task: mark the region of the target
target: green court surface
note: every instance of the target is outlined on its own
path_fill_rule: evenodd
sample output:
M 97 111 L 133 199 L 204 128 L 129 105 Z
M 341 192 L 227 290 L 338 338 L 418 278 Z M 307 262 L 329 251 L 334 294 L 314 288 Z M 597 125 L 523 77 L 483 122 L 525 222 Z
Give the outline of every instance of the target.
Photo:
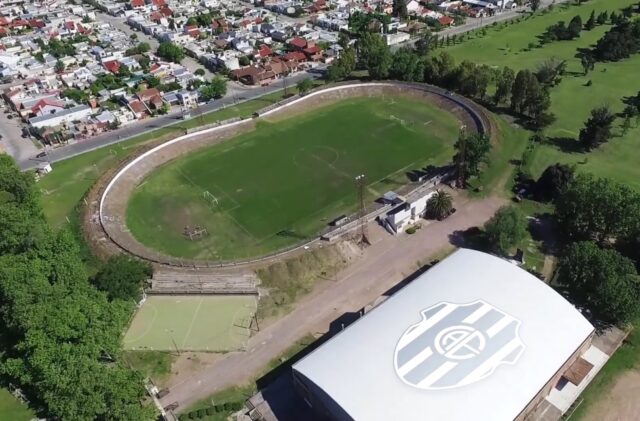
M 171 296 L 149 296 L 137 312 L 123 340 L 125 350 L 182 351 L 224 352 L 244 349 L 251 332 L 250 326 L 252 315 L 256 312 L 257 302 L 256 297 L 247 295 L 239 296 L 209 296 L 205 295 Z
M 213 260 L 228 260 L 254 257 L 300 242 L 317 234 L 332 219 L 355 210 L 357 199 L 354 177 L 364 173 L 369 183 L 367 194 L 372 198 L 409 182 L 406 171 L 420 169 L 429 164 L 440 165 L 450 162 L 460 123 L 454 115 L 428 102 L 400 97 L 372 97 L 346 100 L 276 122 L 260 122 L 257 130 L 174 161 L 156 170 L 140 184 L 130 200 L 126 216 L 127 224 L 134 236 L 145 245 L 173 256 Z M 206 227 L 208 235 L 195 241 L 185 235 L 185 227 Z

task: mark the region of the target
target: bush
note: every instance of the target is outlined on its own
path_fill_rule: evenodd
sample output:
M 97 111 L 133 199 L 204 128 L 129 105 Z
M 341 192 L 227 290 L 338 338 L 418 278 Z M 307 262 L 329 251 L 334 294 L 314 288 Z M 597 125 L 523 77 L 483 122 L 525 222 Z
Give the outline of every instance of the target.
M 201 409 L 197 410 L 197 417 L 199 418 L 203 418 L 205 414 L 205 410 L 204 409 Z
M 209 416 L 213 415 L 215 412 L 215 408 L 213 407 L 207 407 L 205 413 L 206 411 L 206 415 Z
M 417 230 L 416 229 L 416 228 L 412 226 L 412 227 L 407 228 L 405 232 L 408 234 L 415 234 Z

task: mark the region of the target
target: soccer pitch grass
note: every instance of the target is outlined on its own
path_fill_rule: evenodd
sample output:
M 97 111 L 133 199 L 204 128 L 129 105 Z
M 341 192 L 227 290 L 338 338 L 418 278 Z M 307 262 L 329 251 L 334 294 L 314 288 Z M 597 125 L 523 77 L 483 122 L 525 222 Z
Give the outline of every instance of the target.
M 356 196 L 353 177 L 365 173 L 369 182 L 367 194 L 374 197 L 408 182 L 406 171 L 420 168 L 430 164 L 439 165 L 450 161 L 461 122 L 452 114 L 424 101 L 400 97 L 353 98 L 325 106 L 308 113 L 275 122 L 260 122 L 257 130 L 174 161 L 158 169 L 140 184 L 129 202 L 126 219 L 132 234 L 145 245 L 173 256 L 213 260 L 225 260 L 254 257 L 300 242 L 317 234 L 332 219 L 355 210 Z M 186 226 L 207 227 L 208 235 L 196 241 L 189 240 L 183 233 Z M 216 201 L 204 198 L 205 191 L 214 196 Z
M 221 296 L 192 295 L 188 296 L 149 296 L 136 314 L 123 340 L 124 350 L 175 351 L 186 351 L 223 352 L 244 349 L 251 332 L 249 328 L 251 317 L 256 311 L 257 301 L 255 296 Z
M 458 61 L 466 60 L 498 67 L 508 66 L 516 70 L 527 68 L 533 70 L 548 58 L 555 57 L 567 61 L 567 72 L 563 77 L 561 83 L 551 89 L 551 109 L 557 120 L 543 132 L 551 139 L 551 143 L 537 145 L 527 160 L 526 171 L 536 179 L 546 167 L 557 162 L 575 164 L 578 171 L 589 172 L 601 177 L 608 177 L 640 189 L 640 166 L 636 165 L 640 157 L 640 127 L 633 128 L 623 135 L 619 126 L 623 120 L 618 120 L 614 129 L 615 137 L 595 151 L 586 154 L 577 151 L 577 138 L 592 109 L 604 105 L 608 106 L 615 112 L 620 112 L 624 107 L 622 98 L 636 95 L 640 89 L 640 78 L 636 77 L 640 64 L 640 54 L 618 62 L 597 63 L 594 70 L 585 76 L 577 53 L 579 48 L 589 48 L 612 26 L 608 25 L 599 26 L 590 31 L 582 31 L 580 37 L 571 41 L 559 41 L 546 44 L 540 48 L 528 48 L 529 43 L 538 44 L 537 36 L 543 33 L 548 26 L 562 20 L 568 23 L 574 15 L 580 15 L 585 23 L 593 9 L 597 13 L 606 10 L 610 12 L 638 3 L 634 0 L 592 0 L 580 6 L 556 6 L 553 12 L 536 15 L 519 23 L 504 27 L 500 25 L 487 29 L 487 34 L 445 49 Z

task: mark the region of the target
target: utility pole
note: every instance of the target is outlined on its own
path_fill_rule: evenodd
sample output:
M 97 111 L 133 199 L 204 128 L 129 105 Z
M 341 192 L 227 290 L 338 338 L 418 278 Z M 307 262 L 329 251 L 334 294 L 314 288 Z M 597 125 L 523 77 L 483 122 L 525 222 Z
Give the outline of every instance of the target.
M 358 197 L 359 209 L 358 215 L 360 224 L 359 229 L 359 243 L 367 245 L 371 244 L 368 238 L 366 215 L 365 203 L 364 194 L 364 189 L 366 185 L 366 178 L 364 174 L 362 174 L 355 177 L 355 184 L 357 192 Z

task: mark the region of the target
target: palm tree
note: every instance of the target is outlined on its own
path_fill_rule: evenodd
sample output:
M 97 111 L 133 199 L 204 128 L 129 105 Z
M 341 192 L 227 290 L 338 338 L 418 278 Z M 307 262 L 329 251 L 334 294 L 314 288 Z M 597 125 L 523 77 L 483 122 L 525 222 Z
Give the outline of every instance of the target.
M 435 194 L 429 199 L 426 206 L 427 214 L 431 217 L 436 219 L 441 220 L 447 217 L 451 212 L 453 208 L 453 203 L 451 195 L 445 191 L 441 190 L 436 190 Z

